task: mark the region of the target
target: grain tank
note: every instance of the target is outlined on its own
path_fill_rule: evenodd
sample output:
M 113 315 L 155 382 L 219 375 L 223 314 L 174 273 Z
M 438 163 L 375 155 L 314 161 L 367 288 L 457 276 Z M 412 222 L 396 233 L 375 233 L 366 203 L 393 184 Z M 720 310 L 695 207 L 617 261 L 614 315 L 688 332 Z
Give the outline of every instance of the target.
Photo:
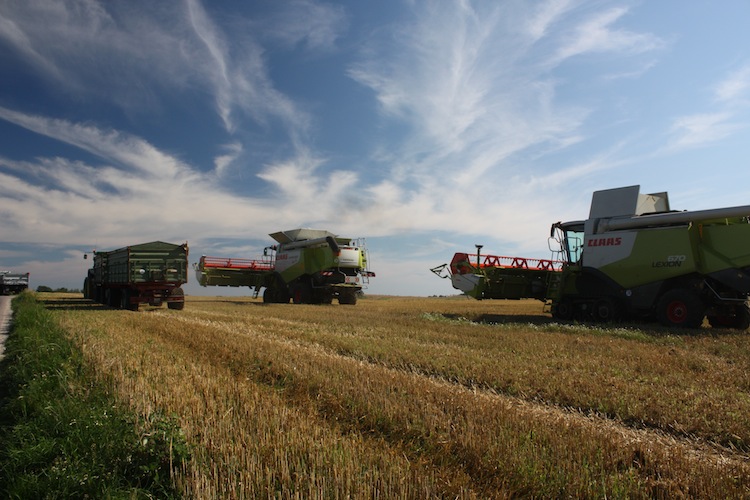
M 264 287 L 263 300 L 268 303 L 287 303 L 291 300 L 295 303 L 330 303 L 336 298 L 340 304 L 356 304 L 358 294 L 374 275 L 368 268 L 367 252 L 363 241 L 338 236 L 325 230 L 299 228 L 269 234 L 278 244 L 266 247 L 262 258 L 250 259 L 203 256 L 194 267 L 198 281 L 203 286 L 229 286 L 236 287 L 247 286 L 254 289 L 255 297 Z
M 588 219 L 554 223 L 551 228 L 551 240 L 557 257 L 553 266 L 536 274 L 533 279 L 545 292 L 533 294 L 525 292 L 521 295 L 545 300 L 554 318 L 608 321 L 618 319 L 656 319 L 668 326 L 699 327 L 706 317 L 712 326 L 746 329 L 750 324 L 750 310 L 747 303 L 750 292 L 750 205 L 695 211 L 675 211 L 671 209 L 667 192 L 642 194 L 638 185 L 594 192 Z M 497 266 L 484 266 L 480 265 L 450 266 L 453 285 L 478 298 L 511 298 L 490 283 L 513 271 L 499 270 Z
M 156 241 L 104 252 L 100 251 L 94 252 L 93 265 L 84 281 L 84 297 L 106 305 L 137 311 L 140 304 L 159 306 L 166 302 L 169 309 L 184 309 L 184 295 L 181 285 L 187 282 L 188 258 L 188 243 L 180 245 Z

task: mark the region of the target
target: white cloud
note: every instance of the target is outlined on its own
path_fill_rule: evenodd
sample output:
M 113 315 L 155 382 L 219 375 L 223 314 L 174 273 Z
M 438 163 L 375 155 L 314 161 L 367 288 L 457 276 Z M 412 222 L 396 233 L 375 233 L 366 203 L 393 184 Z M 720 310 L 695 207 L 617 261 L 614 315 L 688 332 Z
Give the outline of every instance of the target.
M 54 81 L 52 85 L 61 86 L 80 98 L 97 98 L 105 105 L 116 104 L 128 114 L 158 111 L 161 92 L 172 98 L 179 92 L 189 97 L 192 92 L 209 90 L 214 99 L 216 111 L 228 132 L 235 132 L 242 116 L 250 117 L 260 123 L 270 120 L 279 120 L 293 133 L 304 130 L 309 120 L 289 99 L 275 89 L 270 79 L 262 48 L 250 33 L 228 33 L 212 19 L 199 0 L 186 0 L 184 10 L 177 4 L 149 4 L 148 8 L 136 3 L 104 3 L 91 0 L 72 0 L 65 2 L 30 0 L 9 4 L 0 15 L 0 37 L 32 64 Z M 246 27 L 240 23 L 235 29 L 241 30 Z M 325 35 L 322 39 L 313 43 L 324 44 Z
M 335 49 L 335 43 L 347 26 L 346 14 L 343 7 L 306 0 L 290 0 L 283 3 L 283 8 L 274 13 L 270 18 L 264 20 L 263 26 L 258 26 L 269 38 L 280 40 L 290 48 L 302 42 L 310 51 L 330 51 Z
M 243 145 L 239 142 L 223 145 L 222 149 L 225 153 L 214 158 L 214 169 L 217 176 L 222 177 L 225 172 L 239 157 L 243 151 Z
M 731 73 L 725 80 L 718 83 L 715 88 L 715 96 L 718 101 L 728 103 L 737 103 L 737 101 L 747 102 L 747 94 L 750 87 L 750 63 Z
M 731 113 L 725 112 L 718 112 L 714 113 L 697 114 L 681 117 L 675 120 L 672 126 L 671 131 L 672 138 L 669 144 L 669 148 L 673 150 L 680 150 L 701 147 L 721 140 L 729 136 L 739 128 L 738 124 L 729 122 L 732 117 Z
M 613 29 L 613 25 L 628 12 L 628 8 L 611 8 L 604 12 L 598 13 L 579 25 L 566 37 L 567 39 L 557 52 L 556 58 L 558 62 L 580 55 L 590 53 L 600 53 L 613 52 L 627 54 L 636 54 L 648 52 L 662 47 L 663 43 L 660 39 L 652 35 L 644 33 L 637 33 L 623 29 Z
M 546 36 L 550 28 L 557 22 L 569 11 L 576 6 L 579 2 L 571 0 L 548 0 L 539 4 L 527 26 L 528 32 L 534 42 Z
M 713 112 L 697 113 L 678 117 L 673 120 L 670 131 L 670 139 L 667 149 L 673 151 L 703 147 L 716 143 L 729 137 L 739 130 L 748 126 L 737 118 L 747 103 L 747 94 L 750 87 L 750 65 L 747 64 L 732 72 L 714 86 L 714 99 L 719 108 Z
M 137 119 L 117 127 L 73 117 L 66 120 L 0 107 L 0 119 L 96 155 L 98 160 L 52 157 L 0 160 L 0 199 L 14 201 L 0 206 L 0 231 L 24 242 L 95 243 L 103 247 L 153 239 L 185 240 L 208 249 L 250 252 L 267 233 L 302 225 L 322 227 L 347 236 L 427 235 L 430 230 L 493 247 L 545 252 L 549 223 L 558 219 L 581 219 L 587 212 L 589 190 L 634 155 L 624 144 L 591 143 L 603 134 L 587 122 L 606 113 L 595 100 L 574 93 L 578 68 L 599 86 L 633 83 L 655 65 L 655 53 L 665 46 L 661 38 L 629 25 L 629 11 L 608 1 L 554 0 L 539 2 L 405 2 L 413 14 L 385 24 L 360 23 L 373 31 L 346 32 L 354 6 L 302 0 L 269 4 L 256 19 L 234 13 L 234 7 L 195 0 L 168 2 L 27 1 L 9 3 L 0 16 L 0 39 L 50 82 L 82 101 L 119 105 L 126 114 L 148 113 L 148 128 L 139 129 Z M 325 110 L 342 104 L 337 100 L 311 102 L 330 88 L 314 88 L 298 101 L 294 90 L 306 83 L 300 67 L 299 80 L 278 81 L 293 62 L 323 62 L 326 72 L 354 53 L 347 75 L 370 92 L 372 103 L 358 95 L 360 105 L 379 104 L 380 123 L 325 124 L 362 129 L 368 139 L 341 154 L 334 142 L 318 147 Z M 671 148 L 675 149 L 708 145 L 735 131 L 740 119 L 730 110 L 746 97 L 750 72 L 745 66 L 715 86 L 714 111 L 690 113 L 673 121 Z M 159 137 L 148 132 L 174 102 L 214 109 L 218 129 L 194 148 L 203 150 L 199 161 L 162 148 Z M 440 283 L 422 264 L 423 248 L 406 258 L 398 247 L 374 262 L 388 278 Z M 253 186 L 245 196 L 240 186 L 223 184 L 239 178 Z M 426 236 L 425 245 L 446 250 L 447 243 Z M 579 56 L 605 53 L 607 65 L 596 65 L 604 59 Z

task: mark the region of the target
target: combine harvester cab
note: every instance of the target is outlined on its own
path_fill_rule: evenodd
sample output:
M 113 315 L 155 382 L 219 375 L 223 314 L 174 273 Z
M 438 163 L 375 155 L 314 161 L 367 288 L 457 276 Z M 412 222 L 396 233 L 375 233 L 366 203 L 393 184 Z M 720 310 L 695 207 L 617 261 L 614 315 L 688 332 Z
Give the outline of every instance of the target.
M 750 295 L 750 205 L 695 211 L 672 211 L 667 193 L 641 194 L 638 185 L 600 191 L 593 193 L 589 219 L 554 223 L 551 228 L 552 240 L 558 245 L 553 250 L 558 256 L 553 270 L 546 273 L 546 289 L 542 295 L 533 294 L 529 274 L 517 275 L 519 296 L 544 298 L 554 318 L 603 321 L 635 319 L 640 320 L 657 320 L 667 326 L 698 328 L 706 317 L 712 326 L 745 329 L 750 326 L 748 299 Z M 512 298 L 498 286 L 499 279 L 508 272 L 503 268 L 487 264 L 474 266 L 468 271 L 452 264 L 450 269 L 453 286 L 477 298 Z
M 375 274 L 368 270 L 367 252 L 363 241 L 340 237 L 324 230 L 301 228 L 269 234 L 278 244 L 264 248 L 264 258 L 255 260 L 203 256 L 194 267 L 199 283 L 203 286 L 247 286 L 254 289 L 254 298 L 259 295 L 261 288 L 265 288 L 262 299 L 268 303 L 287 303 L 291 300 L 295 303 L 331 304 L 335 297 L 340 304 L 356 304 L 358 294 Z
M 187 282 L 188 266 L 188 243 L 179 245 L 157 241 L 148 243 L 134 245 L 107 252 L 98 251 L 94 253 L 93 265 L 84 281 L 84 297 L 106 305 L 137 311 L 141 303 L 160 307 L 165 301 L 169 309 L 184 309 L 184 295 L 181 285 Z

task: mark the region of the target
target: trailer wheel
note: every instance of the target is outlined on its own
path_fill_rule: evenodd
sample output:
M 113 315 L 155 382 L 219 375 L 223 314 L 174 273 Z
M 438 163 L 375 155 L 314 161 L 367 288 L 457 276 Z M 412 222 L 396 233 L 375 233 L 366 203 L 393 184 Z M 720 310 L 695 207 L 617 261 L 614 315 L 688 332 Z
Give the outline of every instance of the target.
M 133 311 L 138 311 L 139 307 L 139 303 L 131 303 L 130 300 L 131 294 L 130 290 L 123 290 L 121 296 L 121 308 Z
M 172 289 L 170 297 L 178 297 L 182 300 L 176 302 L 168 301 L 167 304 L 168 309 L 179 310 L 183 310 L 185 305 L 184 300 L 184 294 L 183 290 L 179 287 Z
M 705 306 L 699 296 L 692 291 L 680 288 L 667 291 L 659 300 L 657 304 L 657 315 L 658 319 L 663 325 L 671 327 L 694 328 L 698 328 L 701 326 L 705 312 Z

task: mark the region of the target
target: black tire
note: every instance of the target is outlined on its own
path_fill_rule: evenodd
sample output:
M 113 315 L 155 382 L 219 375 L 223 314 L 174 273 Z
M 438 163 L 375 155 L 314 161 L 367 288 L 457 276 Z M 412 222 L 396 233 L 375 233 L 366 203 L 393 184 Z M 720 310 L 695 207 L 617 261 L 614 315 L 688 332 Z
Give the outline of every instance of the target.
M 709 316 L 708 319 L 711 326 L 715 328 L 728 328 L 742 330 L 747 330 L 750 326 L 750 310 L 746 304 L 734 308 L 733 314 L 729 315 L 723 315 Z
M 560 320 L 567 321 L 573 319 L 574 308 L 571 300 L 564 299 L 557 303 L 552 305 L 552 314 L 553 318 Z
M 114 289 L 111 291 L 111 295 L 110 297 L 111 301 L 110 306 L 114 307 L 115 308 L 121 308 L 122 303 L 122 299 L 121 299 L 123 291 L 124 290 L 118 289 Z
M 696 293 L 686 289 L 677 288 L 667 291 L 659 300 L 656 307 L 656 312 L 657 318 L 661 324 L 669 327 L 692 328 L 699 328 L 702 324 L 706 308 L 700 297 Z
M 290 298 L 286 290 L 282 290 L 277 288 L 271 287 L 267 287 L 263 295 L 263 303 L 288 303 Z
M 290 300 L 290 296 L 286 288 L 286 287 L 283 289 L 277 290 L 275 296 L 275 302 L 277 303 L 284 304 L 288 304 Z
M 357 301 L 357 297 L 356 292 L 343 292 L 339 295 L 338 300 L 339 304 L 344 305 L 356 305 Z
M 747 330 L 750 326 L 750 308 L 746 305 L 736 307 L 735 323 L 733 327 L 740 330 Z
M 618 306 L 615 300 L 609 298 L 605 298 L 597 301 L 594 305 L 592 313 L 595 320 L 600 322 L 607 323 L 613 322 L 618 320 L 620 315 Z
M 175 287 L 170 294 L 170 297 L 178 297 L 180 300 L 176 302 L 172 302 L 168 301 L 167 304 L 168 309 L 177 310 L 184 310 L 184 293 L 181 287 Z
M 320 299 L 320 304 L 324 304 L 328 305 L 332 304 L 333 300 L 333 296 L 331 292 L 325 292 L 320 295 L 319 301 Z
M 119 308 L 120 304 L 119 301 L 119 297 L 115 289 L 107 288 L 109 289 L 104 290 L 104 305 L 115 308 Z

